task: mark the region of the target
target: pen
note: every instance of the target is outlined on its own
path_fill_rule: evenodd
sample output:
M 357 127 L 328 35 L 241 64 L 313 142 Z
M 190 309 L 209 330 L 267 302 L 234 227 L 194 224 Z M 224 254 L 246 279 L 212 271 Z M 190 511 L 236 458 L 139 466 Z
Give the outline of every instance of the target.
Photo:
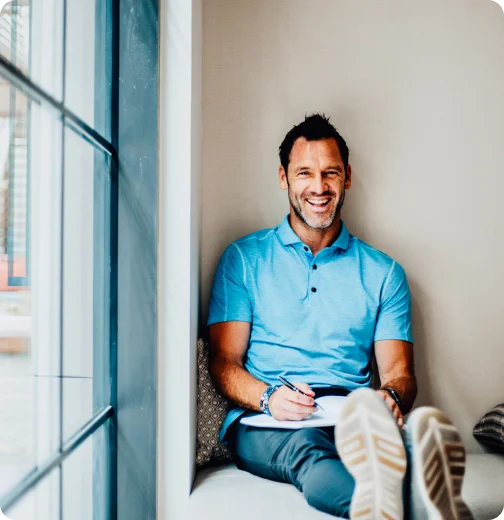
M 277 377 L 282 383 L 282 384 L 286 386 L 290 389 L 303 395 L 310 397 L 311 396 L 308 396 L 298 388 L 281 376 Z M 324 411 L 324 410 L 315 400 L 315 406 L 321 410 Z

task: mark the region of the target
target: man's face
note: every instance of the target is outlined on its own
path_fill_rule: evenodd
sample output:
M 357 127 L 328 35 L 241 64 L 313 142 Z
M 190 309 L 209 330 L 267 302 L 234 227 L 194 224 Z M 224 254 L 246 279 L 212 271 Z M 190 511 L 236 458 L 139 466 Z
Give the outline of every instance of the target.
M 292 149 L 287 173 L 280 166 L 279 175 L 281 188 L 288 190 L 289 201 L 294 212 L 298 218 L 308 226 L 314 229 L 325 229 L 330 228 L 342 208 L 346 191 L 351 185 L 351 168 L 348 164 L 346 175 L 343 161 L 336 140 L 332 139 L 309 141 L 303 138 L 298 138 L 295 142 Z

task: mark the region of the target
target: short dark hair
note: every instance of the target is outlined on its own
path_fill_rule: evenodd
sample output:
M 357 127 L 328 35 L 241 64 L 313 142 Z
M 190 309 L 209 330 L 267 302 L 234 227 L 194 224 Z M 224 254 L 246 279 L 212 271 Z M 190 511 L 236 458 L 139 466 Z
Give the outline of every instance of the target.
M 309 141 L 328 139 L 332 138 L 336 140 L 344 165 L 346 171 L 348 165 L 349 155 L 349 149 L 344 139 L 330 122 L 330 118 L 320 113 L 315 113 L 305 117 L 304 121 L 293 127 L 286 135 L 279 148 L 279 155 L 281 164 L 287 174 L 291 151 L 295 141 L 299 138 L 304 138 Z

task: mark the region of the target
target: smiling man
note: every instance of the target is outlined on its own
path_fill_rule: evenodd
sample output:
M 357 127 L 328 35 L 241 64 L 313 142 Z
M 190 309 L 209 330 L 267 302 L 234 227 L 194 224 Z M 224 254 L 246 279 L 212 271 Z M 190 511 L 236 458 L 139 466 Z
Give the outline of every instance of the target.
M 396 261 L 350 234 L 340 217 L 346 190 L 351 188 L 352 174 L 346 142 L 324 115 L 314 114 L 290 130 L 280 146 L 279 184 L 288 193 L 290 212 L 277 227 L 258 231 L 231 244 L 222 255 L 215 277 L 209 311 L 210 371 L 217 389 L 237 405 L 226 417 L 220 438 L 228 443 L 238 467 L 262 477 L 295 485 L 314 508 L 339 517 L 399 519 L 403 517 L 403 480 L 406 470 L 406 453 L 401 434 L 403 415 L 411 410 L 417 390 L 413 366 L 410 293 L 404 270 Z M 420 408 L 411 415 L 410 440 L 415 494 L 404 486 L 418 517 L 433 518 L 439 512 L 438 518 L 471 518 L 460 497 L 464 450 L 457 432 L 443 414 L 431 408 Z M 335 434 L 335 428 L 274 429 L 249 427 L 239 421 L 244 414 L 262 411 L 280 421 L 303 420 L 315 412 L 314 399 L 325 395 L 349 395 Z M 457 454 L 457 471 L 453 471 L 443 443 L 434 443 L 433 439 L 447 439 Z M 371 391 L 373 354 L 376 360 L 381 389 Z M 294 383 L 304 395 L 279 384 L 279 375 Z M 437 470 L 424 470 L 431 455 L 441 462 Z M 430 449 L 419 450 L 421 442 Z M 449 500 L 438 498 L 448 492 Z

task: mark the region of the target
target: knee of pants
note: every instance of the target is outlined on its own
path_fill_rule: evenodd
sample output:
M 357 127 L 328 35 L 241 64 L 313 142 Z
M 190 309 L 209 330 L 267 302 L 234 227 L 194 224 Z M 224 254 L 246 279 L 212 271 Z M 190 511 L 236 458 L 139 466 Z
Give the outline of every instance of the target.
M 329 459 L 320 463 L 313 465 L 307 473 L 303 483 L 303 493 L 308 503 L 313 507 L 328 514 L 344 518 L 349 518 L 350 506 L 355 484 L 353 478 L 338 466 L 336 469 L 330 466 L 342 464 L 338 461 Z
M 317 428 L 301 428 L 294 433 L 292 446 L 297 450 L 295 451 L 306 449 L 312 450 L 314 448 L 326 452 L 335 452 L 335 446 L 333 441 L 329 439 L 328 435 L 319 429 Z
M 296 431 L 289 445 L 289 451 L 283 455 L 289 462 L 294 477 L 301 479 L 306 470 L 311 467 L 319 461 L 327 458 L 336 457 L 336 449 L 334 443 L 327 434 L 316 428 L 304 428 Z

